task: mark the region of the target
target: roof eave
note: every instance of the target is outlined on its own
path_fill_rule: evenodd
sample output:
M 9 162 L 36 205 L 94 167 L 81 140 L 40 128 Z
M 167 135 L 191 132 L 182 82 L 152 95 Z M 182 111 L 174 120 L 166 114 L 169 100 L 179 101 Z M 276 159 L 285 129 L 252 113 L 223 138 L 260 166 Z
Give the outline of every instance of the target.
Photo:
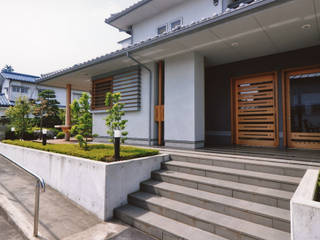
M 154 0 L 142 0 L 120 12 L 112 15 L 108 18 L 105 19 L 105 22 L 108 24 L 112 25 L 111 23 L 120 18 L 128 14 L 150 2 Z
M 250 11 L 258 11 L 266 7 L 266 6 L 278 4 L 294 0 L 262 0 L 249 6 L 226 13 L 225 13 L 207 21 L 202 22 L 192 25 L 188 27 L 184 27 L 177 31 L 160 36 L 157 36 L 151 39 L 149 39 L 139 44 L 134 45 L 115 52 L 87 62 L 71 68 L 66 70 L 64 70 L 46 78 L 37 80 L 39 83 L 47 81 L 54 78 L 58 77 L 98 64 L 115 59 L 119 57 L 126 56 L 128 52 L 133 53 L 139 50 L 159 44 L 164 41 L 168 39 L 174 39 L 181 36 L 192 33 L 196 31 L 199 31 L 207 27 L 212 26 L 216 24 L 220 24 L 226 21 L 242 16 L 246 14 Z

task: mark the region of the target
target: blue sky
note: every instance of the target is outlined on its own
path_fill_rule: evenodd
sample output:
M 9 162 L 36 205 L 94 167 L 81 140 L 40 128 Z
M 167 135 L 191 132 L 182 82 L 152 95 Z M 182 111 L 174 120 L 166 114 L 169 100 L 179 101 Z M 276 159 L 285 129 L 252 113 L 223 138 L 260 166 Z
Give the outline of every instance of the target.
M 111 14 L 119 11 L 138 1 L 136 0 L 27 0 L 0 0 L 0 7 L 1 11 L 0 18 L 0 65 L 1 69 L 6 63 L 12 65 L 16 71 L 36 75 L 53 71 L 79 63 L 115 50 L 119 48 L 118 41 L 124 39 L 127 35 L 104 23 L 104 19 Z

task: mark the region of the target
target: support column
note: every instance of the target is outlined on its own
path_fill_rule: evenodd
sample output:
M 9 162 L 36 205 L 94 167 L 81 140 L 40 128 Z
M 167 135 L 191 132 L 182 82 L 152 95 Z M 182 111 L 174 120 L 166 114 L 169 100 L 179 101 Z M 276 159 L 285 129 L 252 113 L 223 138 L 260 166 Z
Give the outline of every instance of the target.
M 165 146 L 181 148 L 199 148 L 204 146 L 205 134 L 205 127 L 204 118 L 205 114 L 204 103 L 204 57 L 196 53 L 188 53 L 169 58 L 165 60 L 165 110 L 164 119 L 165 125 Z
M 68 129 L 65 133 L 65 139 L 66 141 L 70 141 L 70 137 L 71 121 L 71 110 L 70 106 L 71 102 L 71 84 L 67 84 L 66 87 L 66 108 L 65 119 L 65 123 L 66 127 L 68 127 L 69 131 Z

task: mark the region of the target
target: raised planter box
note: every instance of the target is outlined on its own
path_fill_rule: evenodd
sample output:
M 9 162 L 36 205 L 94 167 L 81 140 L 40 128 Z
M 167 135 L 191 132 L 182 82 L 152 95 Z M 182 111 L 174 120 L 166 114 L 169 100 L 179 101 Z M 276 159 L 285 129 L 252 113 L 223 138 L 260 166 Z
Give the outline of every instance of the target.
M 42 151 L 23 147 L 0 143 L 0 153 L 9 158 L 19 163 L 28 169 L 43 177 L 46 183 L 70 199 L 94 214 L 103 220 L 110 220 L 113 216 L 113 209 L 126 204 L 128 194 L 139 190 L 140 183 L 150 178 L 152 171 L 160 169 L 162 162 L 169 160 L 169 156 L 165 154 L 113 163 L 106 163 L 70 156 Z
M 302 180 L 291 201 L 291 228 L 292 240 L 320 240 L 320 202 L 314 201 L 317 187 L 317 183 L 319 176 L 319 170 L 307 170 L 307 171 Z

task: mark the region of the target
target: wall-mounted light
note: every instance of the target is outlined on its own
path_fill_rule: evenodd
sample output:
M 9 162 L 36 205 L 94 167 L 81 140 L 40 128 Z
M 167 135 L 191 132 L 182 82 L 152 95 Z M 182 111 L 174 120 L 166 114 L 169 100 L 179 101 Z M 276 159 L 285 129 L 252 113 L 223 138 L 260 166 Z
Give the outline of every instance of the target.
M 230 45 L 235 48 L 239 47 L 239 43 L 238 42 L 234 42 Z
M 311 28 L 313 26 L 310 24 L 306 24 L 302 26 L 301 27 L 301 28 L 306 30 Z
M 219 0 L 213 0 L 213 2 L 214 6 L 218 6 L 219 2 Z

